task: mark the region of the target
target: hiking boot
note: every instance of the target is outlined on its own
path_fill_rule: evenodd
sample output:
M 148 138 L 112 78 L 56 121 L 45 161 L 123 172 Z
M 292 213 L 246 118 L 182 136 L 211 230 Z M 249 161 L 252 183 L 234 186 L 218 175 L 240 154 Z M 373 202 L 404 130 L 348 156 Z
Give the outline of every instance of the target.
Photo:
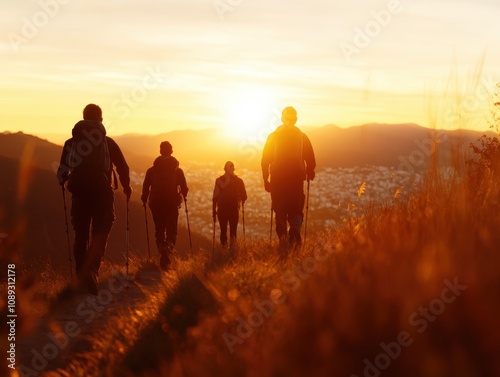
M 88 293 L 87 283 L 87 279 L 85 277 L 81 276 L 81 273 L 79 273 L 76 279 L 72 284 L 70 288 L 71 292 L 71 294 L 79 295 Z
M 289 232 L 289 245 L 290 249 L 295 250 L 299 249 L 301 246 L 302 242 L 300 233 L 299 229 L 291 228 Z
M 278 251 L 279 253 L 280 260 L 286 261 L 287 257 L 288 259 L 289 249 L 289 244 L 287 239 L 285 238 L 287 237 L 282 237 L 284 238 L 280 238 L 279 243 Z
M 229 249 L 230 252 L 233 253 L 236 251 L 237 247 L 236 242 L 234 241 L 232 242 L 230 242 Z
M 97 275 L 94 273 L 90 273 L 87 278 L 86 281 L 87 289 L 89 293 L 97 296 L 98 292 L 98 282 Z
M 279 240 L 279 247 L 280 251 L 288 251 L 289 245 L 289 243 L 286 237 L 281 237 Z
M 168 254 L 165 253 L 160 256 L 160 268 L 164 271 L 168 271 L 168 270 L 170 266 L 170 260 Z

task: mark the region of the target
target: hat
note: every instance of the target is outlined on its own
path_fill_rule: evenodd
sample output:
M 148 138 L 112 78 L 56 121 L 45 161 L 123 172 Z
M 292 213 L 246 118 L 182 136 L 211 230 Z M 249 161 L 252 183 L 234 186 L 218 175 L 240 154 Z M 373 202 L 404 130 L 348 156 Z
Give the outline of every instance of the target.
M 162 155 L 165 154 L 172 154 L 173 150 L 171 143 L 167 141 L 162 141 L 160 145 L 160 152 Z

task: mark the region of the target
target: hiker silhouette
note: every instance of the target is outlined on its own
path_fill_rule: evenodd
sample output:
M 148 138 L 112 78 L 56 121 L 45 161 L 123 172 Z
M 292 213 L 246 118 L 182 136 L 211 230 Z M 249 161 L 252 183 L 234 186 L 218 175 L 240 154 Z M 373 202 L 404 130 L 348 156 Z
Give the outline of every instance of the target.
M 297 111 L 292 107 L 286 107 L 282 112 L 282 124 L 268 136 L 262 155 L 261 164 L 265 190 L 271 193 L 272 207 L 276 215 L 276 232 L 279 238 L 280 248 L 286 255 L 287 250 L 300 246 L 302 241 L 300 233 L 303 220 L 303 210 L 305 201 L 304 188 L 304 180 L 314 180 L 316 163 L 313 149 L 309 139 L 296 125 L 297 119 Z
M 143 185 L 141 200 L 145 207 L 149 197 L 149 203 L 155 225 L 155 235 L 156 243 L 160 257 L 160 267 L 164 270 L 168 270 L 170 263 L 170 255 L 174 248 L 176 243 L 179 209 L 182 202 L 182 197 L 186 198 L 189 191 L 183 171 L 179 167 L 179 163 L 177 159 L 172 156 L 173 150 L 172 145 L 167 141 L 160 143 L 160 155 L 154 162 L 153 166 L 147 170 Z
M 74 254 L 79 287 L 86 287 L 90 293 L 97 294 L 97 276 L 115 218 L 114 205 L 113 182 L 116 190 L 118 186 L 113 166 L 116 167 L 123 190 L 128 200 L 131 194 L 129 168 L 119 147 L 114 140 L 106 135 L 106 130 L 102 123 L 102 111 L 100 107 L 94 104 L 88 104 L 83 111 L 83 119 L 76 124 L 72 131 L 72 137 L 65 142 L 63 149 L 57 174 L 59 184 L 63 186 L 67 183 L 67 188 L 72 194 L 71 218 L 75 233 Z
M 245 187 L 243 180 L 234 174 L 235 167 L 231 161 L 227 161 L 224 167 L 225 174 L 216 179 L 213 194 L 213 207 L 212 214 L 214 223 L 217 216 L 220 227 L 220 240 L 222 247 L 227 247 L 228 240 L 227 233 L 228 223 L 230 231 L 230 249 L 234 249 L 237 235 L 237 228 L 239 220 L 239 212 L 240 202 L 243 206 L 247 198 Z

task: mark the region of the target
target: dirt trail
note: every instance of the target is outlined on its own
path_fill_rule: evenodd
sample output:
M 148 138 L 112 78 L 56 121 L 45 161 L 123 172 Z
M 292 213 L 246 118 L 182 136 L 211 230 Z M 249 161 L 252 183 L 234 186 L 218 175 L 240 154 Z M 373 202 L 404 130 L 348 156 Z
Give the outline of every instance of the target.
M 137 338 L 139 333 L 149 321 L 155 318 L 166 294 L 166 281 L 173 272 L 166 274 L 161 272 L 153 266 L 137 271 L 136 275 L 128 278 L 118 274 L 105 281 L 99 283 L 99 291 L 97 296 L 86 294 L 74 295 L 68 299 L 57 302 L 49 313 L 40 318 L 35 331 L 18 338 L 16 346 L 18 363 L 17 371 L 19 376 L 87 376 L 97 374 L 107 367 L 102 364 L 102 360 L 106 360 L 110 367 L 117 363 Z

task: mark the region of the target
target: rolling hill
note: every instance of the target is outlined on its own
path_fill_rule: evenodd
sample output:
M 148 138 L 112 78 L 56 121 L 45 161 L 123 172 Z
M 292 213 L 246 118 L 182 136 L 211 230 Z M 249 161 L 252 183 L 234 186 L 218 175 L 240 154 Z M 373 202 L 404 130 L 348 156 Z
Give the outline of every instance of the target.
M 24 159 L 28 160 L 30 165 L 45 170 L 55 172 L 59 164 L 62 148 L 62 146 L 52 143 L 46 140 L 33 135 L 25 134 L 21 132 L 12 133 L 8 132 L 0 133 L 0 156 L 6 157 L 16 160 L 20 160 Z M 133 151 L 125 150 L 121 148 L 126 158 L 131 170 L 137 171 L 141 171 L 150 165 L 151 159 Z

